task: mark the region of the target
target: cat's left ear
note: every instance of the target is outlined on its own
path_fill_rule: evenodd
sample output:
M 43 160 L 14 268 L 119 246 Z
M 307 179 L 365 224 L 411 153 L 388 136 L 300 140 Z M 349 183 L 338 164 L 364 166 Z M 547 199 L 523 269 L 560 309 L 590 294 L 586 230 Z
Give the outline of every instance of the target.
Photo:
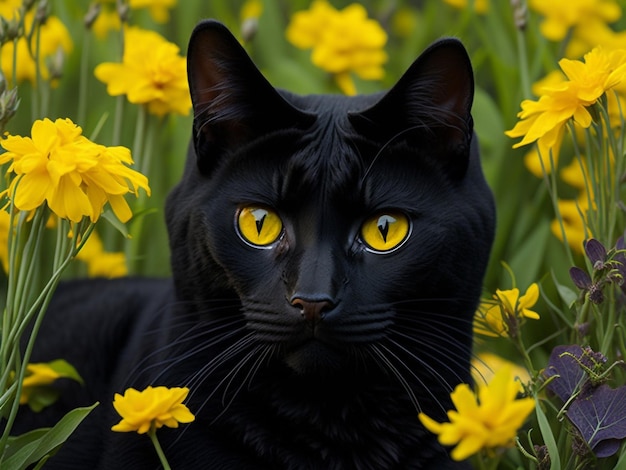
M 474 82 L 472 66 L 466 50 L 459 40 L 452 38 L 446 38 L 435 42 L 420 55 L 391 90 L 382 97 L 379 102 L 362 112 L 351 113 L 350 120 L 354 127 L 363 135 L 372 136 L 384 144 L 396 139 L 406 139 L 412 143 L 414 138 L 419 145 L 427 145 L 430 154 L 440 159 L 452 176 L 461 178 L 467 170 L 471 140 L 473 135 L 473 123 L 471 112 L 474 90 Z
M 193 141 L 200 171 L 206 174 L 215 166 L 217 158 L 226 150 L 232 150 L 258 137 L 282 129 L 304 128 L 312 124 L 313 116 L 297 109 L 285 100 L 270 83 L 266 80 L 238 41 L 224 25 L 214 20 L 205 20 L 197 25 L 190 38 L 187 56 L 187 69 L 194 114 L 194 130 Z

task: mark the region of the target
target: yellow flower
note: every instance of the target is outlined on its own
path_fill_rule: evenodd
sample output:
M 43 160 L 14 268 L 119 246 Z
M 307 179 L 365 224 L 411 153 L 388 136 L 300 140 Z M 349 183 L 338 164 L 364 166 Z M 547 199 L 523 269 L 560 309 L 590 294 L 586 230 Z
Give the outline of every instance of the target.
M 539 289 L 537 284 L 533 283 L 528 288 L 524 295 L 520 296 L 520 292 L 518 288 L 514 288 L 509 290 L 503 290 L 497 289 L 492 301 L 482 301 L 475 315 L 474 322 L 474 332 L 483 336 L 496 337 L 503 337 L 514 336 L 517 332 L 519 321 L 525 318 L 536 319 L 540 318 L 536 311 L 530 310 L 536 303 L 539 296 Z
M 102 241 L 95 230 L 87 240 L 82 248 L 75 257 L 87 264 L 88 274 L 91 277 L 98 277 L 113 278 L 126 276 L 128 272 L 125 255 L 123 252 L 109 252 L 105 251 Z
M 186 405 L 182 404 L 189 392 L 189 388 L 169 388 L 162 386 L 154 387 L 150 386 L 140 392 L 132 388 L 126 390 L 123 396 L 119 394 L 115 394 L 113 406 L 122 418 L 120 422 L 112 427 L 112 431 L 123 432 L 130 432 L 135 431 L 141 434 L 147 433 L 152 428 L 157 429 L 165 425 L 171 428 L 177 428 L 179 424 L 192 422 L 195 418 Z
M 91 27 L 97 38 L 101 39 L 105 38 L 110 31 L 119 31 L 122 25 L 120 17 L 117 10 L 117 0 L 98 0 L 100 7 L 100 11 Z M 148 8 L 151 16 L 154 21 L 158 23 L 164 23 L 168 22 L 170 17 L 169 10 L 176 5 L 177 0 L 129 0 L 128 7 L 133 10 Z
M 584 62 L 566 59 L 562 59 L 559 63 L 568 80 L 550 87 L 543 87 L 544 94 L 537 101 L 525 100 L 521 103 L 522 111 L 517 115 L 520 119 L 513 129 L 504 133 L 510 137 L 524 137 L 521 141 L 512 146 L 516 148 L 536 141 L 544 159 L 551 148 L 557 148 L 561 142 L 566 122 L 573 118 L 576 123 L 584 128 L 588 128 L 592 120 L 591 115 L 586 108 L 592 105 L 608 90 L 623 82 L 626 78 L 625 50 L 607 52 L 600 48 L 596 48 L 584 56 Z
M 129 0 L 129 5 L 131 9 L 137 9 L 148 8 L 151 16 L 154 21 L 158 23 L 165 23 L 169 21 L 169 9 L 173 8 L 176 4 L 178 0 Z
M 101 9 L 91 28 L 97 38 L 102 39 L 106 37 L 109 31 L 113 30 L 115 31 L 119 31 L 121 27 L 121 19 L 115 8 L 115 0 L 100 1 Z
M 62 376 L 47 363 L 32 363 L 27 365 L 26 373 L 27 374 L 22 383 L 22 392 L 20 398 L 20 404 L 24 404 L 28 403 L 29 399 L 35 388 L 52 384 L 52 383 Z
M 565 57 L 574 58 L 579 58 L 594 47 L 600 46 L 608 50 L 611 50 L 623 48 L 626 43 L 626 31 L 616 31 L 608 25 L 602 22 L 596 21 L 574 29 L 571 39 L 567 43 Z
M 609 23 L 618 20 L 621 15 L 621 8 L 615 0 L 529 0 L 529 8 L 545 17 L 540 26 L 541 33 L 548 39 L 554 41 L 562 41 L 572 28 L 584 29 L 595 23 Z
M 17 58 L 15 73 L 17 84 L 28 81 L 35 85 L 37 78 L 37 69 L 34 56 L 30 52 L 36 50 L 36 39 L 37 35 L 32 32 L 35 15 L 34 11 L 29 11 L 24 19 L 25 29 L 25 34 L 17 40 L 17 51 L 13 41 L 5 43 L 0 50 L 0 58 L 2 65 L 2 72 L 11 84 L 13 77 L 13 62 L 14 50 Z M 47 63 L 59 50 L 68 53 L 72 50 L 73 44 L 69 32 L 63 23 L 56 16 L 49 16 L 40 27 L 39 56 L 39 66 L 41 77 L 46 81 L 50 75 Z M 31 37 L 31 43 L 29 48 L 27 37 Z M 13 16 L 2 16 L 11 19 Z
M 586 190 L 586 185 L 585 181 L 589 180 L 589 176 L 584 159 L 581 158 L 582 166 L 578 159 L 574 159 L 571 163 L 562 169 L 559 174 L 562 180 L 569 185 L 581 191 Z
M 11 197 L 15 194 L 12 202 L 18 210 L 30 211 L 47 202 L 48 206 L 57 216 L 77 223 L 86 215 L 94 222 L 100 217 L 105 204 L 109 202 L 114 213 L 124 223 L 133 215 L 124 197 L 129 191 L 138 194 L 138 189 L 142 188 L 150 195 L 147 177 L 125 166 L 132 164 L 130 152 L 126 147 L 107 147 L 93 143 L 82 135 L 82 130 L 69 119 L 58 119 L 54 122 L 46 118 L 34 122 L 31 131 L 31 137 L 25 137 L 8 135 L 0 144 L 7 151 L 0 156 L 0 164 L 11 162 L 6 174 L 15 174 L 6 193 Z
M 18 15 L 19 9 L 22 4 L 22 0 L 0 0 L 0 16 L 8 20 L 15 19 Z
M 110 95 L 116 96 L 125 94 L 131 103 L 146 105 L 150 113 L 160 116 L 172 112 L 187 116 L 191 107 L 186 71 L 186 59 L 180 56 L 178 46 L 167 41 L 157 33 L 136 28 L 128 28 L 125 33 L 125 47 L 122 63 L 104 63 L 97 66 L 95 72 L 96 77 L 101 81 L 107 84 L 107 90 Z
M 387 61 L 387 55 L 383 49 L 387 40 L 387 35 L 380 25 L 374 20 L 367 18 L 367 12 L 362 5 L 352 4 L 340 11 L 336 10 L 324 0 L 316 0 L 312 5 L 310 10 L 295 13 L 286 31 L 287 39 L 297 47 L 304 49 L 312 48 L 311 60 L 318 67 L 334 75 L 337 83 L 344 93 L 351 95 L 357 93 L 350 74 L 354 73 L 361 78 L 367 80 L 379 80 L 385 75 L 382 65 Z
M 325 0 L 314 0 L 309 10 L 296 12 L 293 16 L 286 30 L 286 37 L 293 45 L 301 49 L 309 49 L 315 47 L 322 39 L 324 30 L 330 23 L 333 17 L 338 13 L 336 9 Z
M 31 363 L 27 364 L 25 377 L 23 378 L 19 404 L 28 404 L 30 408 L 37 412 L 56 401 L 58 397 L 58 392 L 47 387 L 60 378 L 65 378 L 74 380 L 82 384 L 83 380 L 74 367 L 61 358 L 47 363 Z M 11 375 L 14 379 L 15 374 Z
M 584 253 L 583 242 L 593 235 L 586 226 L 585 216 L 589 206 L 585 192 L 577 199 L 560 199 L 557 201 L 559 214 L 563 222 L 563 228 L 569 245 L 576 253 Z M 560 241 L 564 241 L 562 230 L 558 219 L 554 219 L 551 224 L 551 231 Z
M 487 385 L 478 385 L 478 391 L 476 395 L 467 384 L 459 384 L 451 394 L 452 401 L 456 409 L 447 412 L 449 422 L 439 423 L 423 413 L 419 413 L 419 419 L 428 430 L 438 435 L 439 442 L 446 446 L 456 446 L 451 453 L 451 457 L 456 461 L 464 460 L 483 449 L 488 450 L 513 446 L 518 431 L 534 408 L 535 404 L 532 398 L 516 399 L 519 391 L 519 384 L 515 379 L 510 366 L 503 366 Z
M 496 372 L 505 367 L 510 367 L 512 376 L 518 384 L 520 394 L 524 391 L 523 383 L 528 383 L 531 378 L 526 368 L 519 365 L 490 352 L 480 352 L 472 362 L 472 376 L 475 383 L 483 384 L 487 384 L 491 382 Z
M 489 9 L 489 0 L 443 0 L 448 4 L 458 9 L 463 9 L 467 8 L 471 5 L 477 14 L 486 14 Z
M 251 19 L 257 19 L 261 16 L 263 9 L 263 4 L 261 0 L 246 0 L 241 9 L 240 14 L 240 18 L 242 22 Z
M 529 287 L 524 295 L 519 296 L 519 289 L 515 288 L 510 290 L 497 290 L 495 298 L 497 299 L 504 308 L 507 315 L 535 319 L 539 319 L 539 314 L 529 309 L 536 304 L 539 296 L 539 289 L 537 283 L 533 283 Z

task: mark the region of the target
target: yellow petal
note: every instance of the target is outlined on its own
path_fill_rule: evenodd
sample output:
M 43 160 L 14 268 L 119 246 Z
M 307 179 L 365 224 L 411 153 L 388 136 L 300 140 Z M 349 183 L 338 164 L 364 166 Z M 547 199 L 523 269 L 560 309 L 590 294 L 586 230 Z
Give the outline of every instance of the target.
M 475 435 L 470 435 L 462 440 L 452 451 L 450 454 L 453 460 L 460 461 L 465 460 L 471 456 L 479 451 L 483 446 L 485 442 L 483 436 Z

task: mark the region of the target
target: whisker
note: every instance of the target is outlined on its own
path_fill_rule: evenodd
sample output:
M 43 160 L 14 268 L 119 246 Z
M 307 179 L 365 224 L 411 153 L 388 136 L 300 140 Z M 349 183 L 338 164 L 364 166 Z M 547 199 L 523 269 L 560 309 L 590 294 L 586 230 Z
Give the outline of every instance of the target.
M 223 364 L 235 356 L 245 348 L 251 344 L 254 344 L 255 332 L 249 332 L 227 348 L 221 352 L 208 362 L 192 376 L 188 380 L 187 385 L 192 391 L 191 393 L 193 396 L 195 387 L 203 382 L 209 375 Z M 229 336 L 239 333 L 240 332 L 232 332 Z
M 386 371 L 388 367 L 393 373 L 407 393 L 409 397 L 411 402 L 417 410 L 421 412 L 421 408 L 418 400 L 415 394 L 411 388 L 409 384 L 403 376 L 393 364 L 385 355 L 382 351 L 380 351 L 376 344 L 370 344 L 368 350 L 373 352 L 383 363 L 381 366 L 382 370 Z M 387 366 L 382 368 L 382 365 Z
M 398 342 L 388 337 L 387 340 L 396 346 L 405 353 L 420 363 L 425 368 L 431 372 L 439 381 L 442 384 L 446 385 L 446 386 L 450 392 L 453 388 L 447 381 L 429 362 L 425 361 Z M 438 355 L 430 354 L 423 350 L 420 351 L 452 373 L 459 381 L 463 380 L 454 369 L 450 367 L 446 361 L 441 360 Z
M 221 318 L 219 321 L 205 322 L 199 324 L 197 321 L 191 324 L 191 328 L 189 328 L 182 333 L 174 340 L 164 345 L 154 349 L 147 355 L 140 360 L 137 364 L 129 373 L 126 380 L 127 384 L 140 370 L 143 372 L 163 366 L 165 362 L 174 361 L 154 379 L 158 379 L 161 376 L 181 359 L 187 359 L 197 353 L 226 339 L 236 333 L 229 329 L 236 324 L 242 322 L 241 318 L 233 320 L 224 323 Z M 221 330 L 227 330 L 227 334 L 222 333 L 218 336 L 213 337 L 209 343 L 201 343 L 188 351 L 182 357 L 176 356 L 165 361 L 161 361 L 148 365 L 146 365 L 150 360 L 176 347 L 188 342 L 193 342 L 208 335 L 214 335 Z M 218 325 L 215 327 L 207 328 L 213 323 Z
M 158 380 L 175 366 L 209 349 L 214 346 L 242 333 L 240 329 L 231 329 L 218 336 L 212 337 L 210 341 L 206 342 L 201 342 L 187 351 L 180 355 L 176 355 L 163 361 L 153 364 L 149 367 L 145 368 L 144 370 L 151 368 L 163 367 L 159 373 L 153 380 Z M 171 343 L 160 349 L 165 350 L 170 349 L 175 345 L 180 345 L 190 341 L 196 340 L 205 336 L 214 334 L 214 331 L 210 330 L 201 332 L 194 335 L 185 337 L 184 340 L 179 341 L 175 344 Z M 232 321 L 231 326 L 236 323 Z M 165 367 L 162 366 L 169 362 Z
M 436 396 L 431 389 L 431 387 L 428 387 L 420 377 L 396 354 L 383 344 L 379 345 L 383 349 L 402 365 L 409 373 L 420 385 L 441 408 L 444 412 L 446 411 Z M 449 387 L 448 383 L 444 381 L 442 383 Z M 407 380 L 403 379 L 405 383 L 409 384 Z M 422 409 L 418 407 L 418 412 Z

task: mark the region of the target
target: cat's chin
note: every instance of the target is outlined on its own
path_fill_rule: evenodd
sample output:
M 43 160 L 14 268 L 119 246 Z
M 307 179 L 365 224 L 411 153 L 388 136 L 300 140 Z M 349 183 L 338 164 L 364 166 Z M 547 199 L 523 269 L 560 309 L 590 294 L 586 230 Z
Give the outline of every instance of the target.
M 338 374 L 345 370 L 346 364 L 346 355 L 337 350 L 325 343 L 315 340 L 311 340 L 290 350 L 285 357 L 285 363 L 294 371 L 299 374 L 306 375 L 326 376 Z

